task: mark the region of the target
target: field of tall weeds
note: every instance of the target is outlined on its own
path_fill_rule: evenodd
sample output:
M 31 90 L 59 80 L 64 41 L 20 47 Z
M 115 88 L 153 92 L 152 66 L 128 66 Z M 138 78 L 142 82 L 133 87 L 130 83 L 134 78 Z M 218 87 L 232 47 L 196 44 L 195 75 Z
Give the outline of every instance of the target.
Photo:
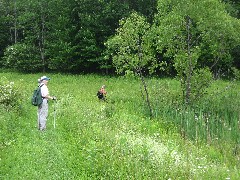
M 37 109 L 30 102 L 33 91 L 37 85 L 37 80 L 42 74 L 0 73 L 0 76 L 5 78 L 0 82 L 1 87 L 11 88 L 5 98 L 6 99 L 0 106 L 0 123 L 1 127 L 0 136 L 1 143 L 0 174 L 0 179 L 240 179 L 239 128 L 239 95 L 240 83 L 218 80 L 211 86 L 201 100 L 188 107 L 182 105 L 182 101 L 179 82 L 174 79 L 162 79 L 152 78 L 146 79 L 149 91 L 149 97 L 153 111 L 153 117 L 149 118 L 149 111 L 144 99 L 140 80 L 136 78 L 115 77 L 92 75 L 73 75 L 47 74 L 51 78 L 49 85 L 50 94 L 57 97 L 57 101 L 49 101 L 49 113 L 46 132 L 37 131 Z M 102 102 L 98 100 L 96 95 L 97 91 L 104 84 L 107 88 L 107 102 Z M 19 102 L 8 107 L 8 102 L 14 99 Z M 52 126 L 56 120 L 56 127 Z

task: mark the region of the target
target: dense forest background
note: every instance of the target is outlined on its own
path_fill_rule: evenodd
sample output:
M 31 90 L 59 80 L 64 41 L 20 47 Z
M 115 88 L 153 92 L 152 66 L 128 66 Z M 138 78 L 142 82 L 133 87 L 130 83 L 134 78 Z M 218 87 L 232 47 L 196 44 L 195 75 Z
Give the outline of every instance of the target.
M 178 60 L 176 57 L 182 57 L 180 51 L 186 49 L 188 59 L 195 56 L 197 51 L 197 61 L 195 67 L 209 67 L 212 72 L 217 76 L 228 76 L 232 73 L 233 69 L 240 69 L 240 63 L 239 59 L 240 53 L 239 32 L 240 4 L 238 0 L 226 0 L 222 1 L 216 0 L 201 1 L 194 4 L 188 0 L 181 1 L 151 0 L 53 0 L 0 0 L 0 66 L 2 69 L 7 68 L 15 69 L 24 72 L 57 72 L 80 73 L 115 73 L 116 66 L 124 66 L 121 59 L 118 58 L 114 60 L 114 52 L 120 52 L 119 47 L 124 46 L 124 43 L 111 45 L 111 40 L 118 34 L 120 38 L 121 22 L 126 24 L 129 17 L 135 13 L 139 15 L 139 18 L 135 16 L 136 22 L 141 21 L 142 16 L 147 26 L 135 26 L 147 31 L 150 45 L 146 51 L 151 52 L 149 59 L 154 59 L 154 63 L 145 63 L 142 68 L 149 66 L 156 68 L 153 72 L 157 75 L 165 75 L 172 76 L 181 73 L 176 65 Z M 180 25 L 183 21 L 178 22 L 178 17 L 184 17 L 186 23 L 180 31 L 175 30 L 171 35 L 174 24 Z M 172 29 L 166 29 L 164 34 L 164 28 L 169 24 L 173 24 Z M 184 12 L 184 2 L 189 6 L 188 12 Z M 186 42 L 187 46 L 184 47 L 174 41 L 181 42 Z M 138 31 L 133 29 L 141 37 L 145 36 Z M 223 16 L 211 17 L 212 13 Z M 122 31 L 126 31 L 130 27 L 124 28 L 122 25 Z M 196 7 L 203 10 L 197 13 Z M 135 21 L 133 15 L 131 23 Z M 167 33 L 171 34 L 167 39 Z M 180 49 L 178 52 L 172 49 Z M 113 49 L 114 46 L 118 46 L 118 48 Z M 210 12 L 213 8 L 215 12 Z M 145 72 L 149 74 L 150 70 Z M 134 49 L 131 53 L 135 53 Z M 139 54 L 138 50 L 135 54 Z

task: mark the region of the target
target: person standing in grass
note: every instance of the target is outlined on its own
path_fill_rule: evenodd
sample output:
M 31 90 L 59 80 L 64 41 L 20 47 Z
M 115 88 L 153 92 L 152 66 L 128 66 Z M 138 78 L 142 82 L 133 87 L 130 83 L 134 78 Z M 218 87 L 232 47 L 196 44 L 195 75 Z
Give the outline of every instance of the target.
M 102 86 L 98 92 L 97 91 L 97 95 L 100 101 L 101 100 L 106 101 L 106 95 L 107 93 L 105 89 L 106 87 L 107 86 L 103 85 Z
M 41 105 L 38 106 L 38 129 L 42 131 L 46 129 L 46 123 L 48 115 L 48 101 L 49 99 L 54 100 L 56 100 L 56 97 L 53 97 L 49 95 L 49 91 L 47 86 L 50 79 L 50 78 L 46 76 L 42 76 L 40 79 L 41 94 L 42 96 L 43 101 Z

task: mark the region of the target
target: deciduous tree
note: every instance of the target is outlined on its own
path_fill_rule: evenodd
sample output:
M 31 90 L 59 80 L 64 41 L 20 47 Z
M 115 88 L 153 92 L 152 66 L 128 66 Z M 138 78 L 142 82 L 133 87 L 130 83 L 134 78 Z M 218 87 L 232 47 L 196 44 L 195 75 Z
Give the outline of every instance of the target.
M 155 24 L 151 31 L 156 33 L 153 36 L 156 47 L 159 52 L 165 52 L 164 55 L 170 57 L 174 60 L 174 66 L 178 73 L 178 75 L 181 81 L 184 98 L 186 103 L 189 104 L 194 98 L 193 91 L 197 91 L 193 87 L 204 88 L 209 84 L 202 84 L 201 87 L 193 85 L 200 82 L 194 82 L 194 75 L 198 72 L 209 74 L 209 71 L 199 71 L 200 68 L 209 65 L 211 69 L 216 65 L 230 59 L 225 57 L 230 55 L 230 50 L 240 43 L 240 36 L 239 32 L 240 24 L 239 20 L 229 15 L 226 10 L 226 6 L 218 0 L 204 0 L 200 1 L 182 0 L 169 1 L 163 0 L 158 0 L 158 12 L 155 17 Z M 206 54 L 209 55 L 207 60 Z M 207 75 L 203 77 L 210 77 Z M 200 88 L 198 91 L 201 92 Z
M 146 21 L 144 17 L 136 13 L 132 13 L 129 17 L 120 21 L 120 26 L 117 30 L 116 35 L 107 41 L 106 45 L 111 53 L 111 55 L 107 58 L 112 58 L 118 73 L 129 74 L 133 74 L 138 75 L 141 79 L 144 89 L 146 97 L 146 101 L 148 105 L 150 113 L 150 116 L 152 116 L 152 110 L 150 105 L 149 94 L 148 96 L 147 86 L 143 77 L 143 71 L 148 69 L 151 70 L 152 68 L 151 64 L 155 61 L 154 57 L 151 51 L 150 45 L 148 39 L 148 32 L 150 25 Z

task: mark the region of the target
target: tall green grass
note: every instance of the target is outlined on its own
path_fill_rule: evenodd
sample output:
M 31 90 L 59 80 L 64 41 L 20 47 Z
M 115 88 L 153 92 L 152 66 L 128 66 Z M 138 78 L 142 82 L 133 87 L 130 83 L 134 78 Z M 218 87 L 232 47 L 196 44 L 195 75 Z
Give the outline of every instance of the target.
M 186 106 L 182 104 L 182 97 L 179 85 L 177 81 L 173 80 L 165 80 L 160 82 L 157 80 L 149 82 L 155 85 L 151 87 L 152 94 L 156 95 L 151 99 L 154 103 L 155 110 L 156 116 L 162 117 L 170 122 L 174 122 L 179 128 L 183 135 L 193 140 L 198 141 L 202 141 L 210 143 L 215 141 L 221 143 L 225 141 L 239 146 L 240 140 L 240 101 L 239 103 L 240 95 L 239 89 L 240 87 L 240 82 L 226 82 L 218 80 L 214 82 L 212 86 L 208 89 L 206 94 L 202 98 L 202 99 L 191 106 Z M 159 95 L 159 89 L 161 92 Z
M 57 102 L 49 101 L 49 115 L 47 123 L 47 129 L 44 133 L 37 130 L 37 120 L 36 107 L 31 106 L 30 99 L 33 91 L 37 84 L 37 80 L 41 74 L 0 73 L 19 87 L 23 101 L 20 111 L 14 111 L 6 112 L 1 106 L 0 123 L 1 128 L 0 135 L 1 140 L 0 179 L 7 179 L 229 179 L 240 179 L 238 156 L 233 153 L 226 154 L 224 150 L 228 148 L 229 143 L 217 144 L 196 143 L 190 139 L 199 140 L 207 138 L 206 128 L 200 128 L 202 124 L 196 124 L 196 108 L 188 110 L 181 108 L 179 101 L 179 85 L 176 80 L 168 79 L 151 79 L 147 80 L 150 93 L 150 98 L 156 116 L 152 119 L 148 119 L 148 110 L 141 96 L 139 80 L 134 78 L 112 77 L 92 75 L 72 75 L 50 74 L 49 90 L 51 94 L 57 96 Z M 108 87 L 107 103 L 97 101 L 96 92 L 103 83 Z M 53 127 L 54 115 L 54 105 L 56 109 L 56 128 Z M 224 88 L 226 82 L 219 82 L 224 84 L 216 84 L 216 88 Z M 199 108 L 199 118 L 201 113 L 205 113 L 205 109 Z M 179 132 L 185 133 L 185 139 L 180 136 Z M 236 145 L 236 140 L 230 142 Z M 199 130 L 194 132 L 193 128 Z

